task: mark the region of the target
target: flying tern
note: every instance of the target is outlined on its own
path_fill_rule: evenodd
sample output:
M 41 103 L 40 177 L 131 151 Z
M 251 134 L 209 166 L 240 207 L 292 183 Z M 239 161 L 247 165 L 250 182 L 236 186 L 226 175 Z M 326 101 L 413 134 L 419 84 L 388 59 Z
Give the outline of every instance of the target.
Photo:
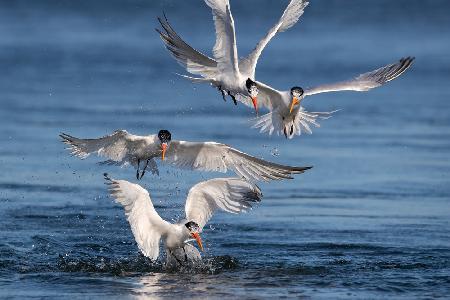
M 271 135 L 275 130 L 278 134 L 283 133 L 288 138 L 293 138 L 295 134 L 300 135 L 302 131 L 312 133 L 310 126 L 320 127 L 316 120 L 319 118 L 329 118 L 333 112 L 307 112 L 300 104 L 305 97 L 321 93 L 343 91 L 366 91 L 380 86 L 398 77 L 406 71 L 413 63 L 415 57 L 407 57 L 401 59 L 397 62 L 360 75 L 352 79 L 335 83 L 321 85 L 311 88 L 292 87 L 290 91 L 279 91 L 261 82 L 257 82 L 259 93 L 259 98 L 262 105 L 268 108 L 271 112 L 256 119 L 253 127 L 260 128 L 260 132 L 267 132 Z
M 258 114 L 258 89 L 255 79 L 255 71 L 258 60 L 264 48 L 277 33 L 285 31 L 293 26 L 299 20 L 309 2 L 302 0 L 291 0 L 278 22 L 269 30 L 264 38 L 260 41 L 252 52 L 246 57 L 239 59 L 238 54 L 234 22 L 230 7 L 229 0 L 205 0 L 206 4 L 212 9 L 216 32 L 216 41 L 213 50 L 214 59 L 194 49 L 179 36 L 168 22 L 167 18 L 158 18 L 163 30 L 156 29 L 159 33 L 166 47 L 177 61 L 190 73 L 201 77 L 182 76 L 196 82 L 206 82 L 219 89 L 225 101 L 225 94 L 229 94 L 237 105 L 236 99 L 253 108 Z
M 185 205 L 185 219 L 179 223 L 173 224 L 161 218 L 154 208 L 148 191 L 139 185 L 123 180 L 110 179 L 106 173 L 105 177 L 111 195 L 118 203 L 122 205 L 139 249 L 145 256 L 153 260 L 158 259 L 160 239 L 164 242 L 166 253 L 167 263 L 175 262 L 183 265 L 187 262 L 194 262 L 200 260 L 201 256 L 198 250 L 188 242 L 194 238 L 198 244 L 199 248 L 203 251 L 203 245 L 200 235 L 204 227 L 216 211 L 221 210 L 229 213 L 236 214 L 248 211 L 256 203 L 261 201 L 262 195 L 258 187 L 244 180 L 236 178 L 218 178 L 198 183 L 189 190 Z
M 159 157 L 170 164 L 178 167 L 193 170 L 226 172 L 229 170 L 233 171 L 239 176 L 251 181 L 263 181 L 287 179 L 292 179 L 292 174 L 299 174 L 313 167 L 293 167 L 274 163 L 257 158 L 224 144 L 213 142 L 192 142 L 172 140 L 171 132 L 161 129 L 157 135 L 140 136 L 131 134 L 124 130 L 119 130 L 109 135 L 93 139 L 83 139 L 74 137 L 64 133 L 60 135 L 63 143 L 67 144 L 72 155 L 84 159 L 93 153 L 108 159 L 101 164 L 120 165 L 133 165 L 137 168 L 136 176 L 139 180 L 143 177 L 148 167 L 153 174 L 159 174 L 155 158 Z M 140 173 L 141 162 L 143 166 L 142 172 Z

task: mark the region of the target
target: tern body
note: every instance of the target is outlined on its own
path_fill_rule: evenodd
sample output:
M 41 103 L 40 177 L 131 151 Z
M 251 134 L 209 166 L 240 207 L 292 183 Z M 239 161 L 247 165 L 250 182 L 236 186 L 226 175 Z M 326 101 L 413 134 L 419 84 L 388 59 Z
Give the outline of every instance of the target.
M 162 219 L 156 211 L 153 205 L 148 191 L 136 184 L 123 180 L 110 179 L 105 173 L 105 177 L 111 196 L 124 208 L 126 216 L 139 249 L 145 256 L 153 260 L 158 259 L 160 239 L 164 242 L 166 253 L 167 263 L 183 265 L 188 262 L 194 262 L 202 259 L 199 251 L 188 242 L 194 238 L 203 252 L 203 246 L 200 234 L 206 224 L 216 211 L 220 210 L 234 214 L 238 214 L 250 210 L 254 203 L 260 202 L 262 195 L 258 187 L 244 180 L 236 178 L 218 178 L 199 183 L 190 189 L 185 203 L 185 221 L 173 224 Z
M 220 90 L 224 99 L 226 94 L 231 95 L 236 105 L 236 100 L 254 108 L 257 113 L 259 105 L 257 100 L 258 90 L 255 80 L 256 65 L 263 50 L 275 35 L 292 27 L 299 20 L 309 2 L 302 0 L 291 0 L 278 22 L 272 27 L 249 55 L 239 60 L 235 31 L 234 20 L 231 13 L 229 0 L 205 0 L 206 4 L 212 9 L 216 33 L 216 42 L 213 49 L 213 59 L 193 48 L 182 39 L 171 26 L 167 19 L 158 18 L 163 30 L 157 29 L 166 47 L 177 61 L 190 73 L 201 77 L 182 76 L 196 82 L 204 82 L 209 83 Z
M 84 159 L 93 153 L 108 159 L 101 164 L 120 165 L 132 165 L 136 167 L 138 179 L 142 178 L 148 168 L 155 174 L 160 174 L 155 160 L 159 158 L 169 164 L 177 167 L 192 170 L 224 172 L 231 170 L 241 177 L 251 181 L 263 181 L 287 179 L 292 179 L 292 175 L 302 173 L 312 167 L 295 167 L 278 164 L 254 157 L 224 144 L 213 142 L 193 142 L 172 140 L 171 133 L 166 130 L 160 130 L 157 135 L 140 136 L 131 134 L 124 130 L 119 130 L 109 135 L 93 139 L 83 139 L 74 137 L 67 134 L 61 134 L 62 141 L 69 146 L 72 155 Z
M 303 132 L 312 133 L 311 126 L 320 127 L 316 119 L 326 119 L 330 117 L 333 112 L 307 112 L 301 105 L 302 101 L 309 96 L 322 93 L 345 91 L 353 91 L 364 92 L 381 86 L 397 78 L 410 68 L 414 60 L 414 57 L 405 57 L 396 62 L 366 73 L 364 73 L 350 80 L 327 84 L 320 85 L 315 87 L 304 89 L 300 87 L 294 87 L 289 91 L 279 91 L 261 82 L 257 82 L 259 94 L 260 103 L 269 109 L 271 112 L 256 119 L 255 123 L 253 127 L 258 128 L 263 132 L 283 134 L 288 138 L 292 138 L 296 135 L 300 135 Z

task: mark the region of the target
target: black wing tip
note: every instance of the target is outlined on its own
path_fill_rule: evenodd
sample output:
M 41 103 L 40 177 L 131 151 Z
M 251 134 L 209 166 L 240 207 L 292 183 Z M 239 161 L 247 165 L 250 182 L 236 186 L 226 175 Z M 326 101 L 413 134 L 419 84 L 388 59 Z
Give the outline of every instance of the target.
M 409 56 L 407 57 L 402 57 L 399 62 L 401 66 L 400 70 L 401 68 L 402 73 L 408 69 L 413 63 L 415 61 L 415 57 L 413 56 Z
M 253 184 L 253 189 L 254 187 L 253 191 L 255 198 L 255 202 L 261 202 L 263 197 L 262 191 L 258 185 L 257 184 Z
M 59 137 L 60 137 L 64 139 L 70 138 L 71 136 L 65 133 L 61 132 L 59 135 Z
M 307 166 L 305 167 L 296 167 L 292 168 L 292 172 L 297 173 L 297 174 L 300 173 L 304 173 L 304 172 L 313 168 L 313 166 Z
M 166 13 L 163 10 L 163 14 L 164 20 L 163 18 L 158 16 L 157 18 L 160 24 L 167 33 L 169 28 L 170 30 L 171 28 L 171 26 L 167 17 Z
M 260 194 L 259 194 L 254 191 L 250 192 L 246 193 L 248 194 L 243 195 L 243 200 L 246 202 L 258 203 L 262 201 Z M 249 205 L 251 204 L 249 203 L 248 203 Z
M 161 26 L 163 26 L 163 22 L 162 18 L 158 16 L 157 19 Z
M 386 82 L 388 82 L 398 77 L 408 70 L 412 65 L 415 59 L 416 58 L 412 56 L 408 56 L 400 59 L 400 60 L 396 65 L 396 69 L 393 71 L 389 71 L 386 75 L 385 83 Z
M 400 62 L 404 65 L 409 67 L 414 61 L 415 59 L 415 57 L 411 56 L 407 56 L 409 57 L 405 57 L 400 60 Z
M 106 185 L 110 185 L 114 183 L 114 180 L 110 178 L 108 173 L 104 172 L 106 173 L 103 173 L 104 179 L 106 181 L 105 183 Z
M 168 21 L 167 15 L 165 11 L 163 10 L 161 11 L 165 21 Z M 160 20 L 161 23 L 162 18 L 163 17 L 158 16 L 157 19 Z
M 402 62 L 407 61 L 411 61 L 411 62 L 415 60 L 415 57 L 413 56 L 406 56 L 408 57 L 404 57 L 399 60 Z
M 75 138 L 72 136 L 65 133 L 60 133 L 59 136 L 61 138 L 61 142 L 62 142 L 66 144 L 73 145 L 74 141 Z

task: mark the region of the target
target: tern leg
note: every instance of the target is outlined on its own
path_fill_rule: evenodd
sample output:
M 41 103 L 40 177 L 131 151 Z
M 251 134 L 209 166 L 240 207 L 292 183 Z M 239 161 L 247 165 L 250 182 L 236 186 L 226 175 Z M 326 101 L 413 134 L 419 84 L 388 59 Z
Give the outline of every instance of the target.
M 140 167 L 139 168 L 140 163 L 140 159 L 137 160 L 137 166 L 136 177 L 139 181 L 139 177 L 140 171 L 139 173 Z
M 221 92 L 223 100 L 226 102 L 226 95 L 224 91 L 221 86 L 218 86 L 217 89 Z
M 186 263 L 188 260 L 188 259 L 184 245 L 183 248 L 182 248 L 184 252 L 185 260 Z
M 149 163 L 149 160 L 147 160 L 142 172 L 139 179 L 142 179 L 145 173 Z
M 237 105 L 237 101 L 234 95 L 232 95 L 228 90 L 228 94 L 232 99 L 235 105 Z
M 170 253 L 181 266 L 183 266 L 183 263 L 179 260 L 177 256 L 175 256 L 173 252 L 171 251 L 173 250 L 169 250 Z

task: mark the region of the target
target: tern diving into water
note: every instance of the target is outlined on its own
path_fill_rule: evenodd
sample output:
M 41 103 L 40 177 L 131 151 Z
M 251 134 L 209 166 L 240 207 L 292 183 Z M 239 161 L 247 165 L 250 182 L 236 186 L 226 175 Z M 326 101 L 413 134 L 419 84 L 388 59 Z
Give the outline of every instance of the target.
M 118 165 L 131 165 L 137 167 L 136 178 L 141 179 L 149 166 L 152 174 L 159 174 L 155 158 L 159 157 L 170 164 L 178 167 L 193 170 L 225 172 L 232 170 L 239 176 L 251 181 L 263 181 L 287 179 L 292 179 L 292 174 L 299 174 L 313 167 L 297 167 L 287 166 L 266 161 L 249 155 L 227 145 L 214 142 L 192 142 L 172 140 L 171 132 L 161 129 L 157 135 L 140 136 L 131 134 L 124 130 L 117 130 L 113 134 L 94 139 L 80 139 L 64 133 L 60 135 L 62 142 L 68 145 L 72 155 L 84 159 L 92 153 L 108 158 L 101 164 Z M 140 174 L 141 163 L 144 166 Z
M 278 22 L 269 30 L 264 38 L 260 41 L 252 52 L 246 57 L 239 59 L 238 54 L 234 22 L 230 7 L 229 0 L 205 0 L 206 4 L 212 9 L 216 33 L 216 42 L 213 49 L 213 59 L 190 47 L 172 28 L 167 19 L 158 18 L 164 32 L 157 29 L 166 47 L 177 61 L 190 73 L 201 77 L 182 76 L 196 82 L 202 82 L 209 83 L 220 90 L 225 101 L 226 94 L 231 96 L 236 105 L 236 100 L 253 107 L 258 114 L 258 88 L 255 79 L 255 71 L 258 60 L 265 47 L 277 33 L 285 31 L 293 26 L 301 17 L 308 2 L 301 0 L 291 0 Z
M 253 128 L 260 128 L 261 132 L 284 134 L 286 138 L 293 138 L 295 134 L 300 135 L 302 131 L 312 133 L 310 126 L 320 127 L 316 120 L 318 118 L 329 118 L 333 112 L 307 112 L 300 104 L 305 97 L 321 93 L 343 91 L 366 91 L 380 86 L 402 75 L 412 64 L 415 58 L 411 57 L 407 57 L 401 59 L 397 62 L 360 75 L 353 79 L 330 84 L 326 84 L 311 88 L 304 89 L 300 87 L 294 87 L 289 91 L 279 91 L 271 87 L 260 82 L 257 82 L 259 93 L 259 98 L 262 105 L 268 108 L 271 112 L 256 119 Z
M 185 219 L 175 224 L 170 223 L 162 219 L 156 211 L 153 205 L 148 191 L 136 184 L 123 180 L 110 179 L 106 173 L 105 177 L 111 196 L 124 207 L 126 216 L 139 249 L 145 256 L 153 260 L 158 259 L 160 239 L 164 241 L 167 264 L 178 264 L 183 265 L 187 262 L 193 262 L 201 260 L 200 252 L 188 242 L 194 238 L 203 252 L 203 246 L 200 234 L 206 224 L 217 210 L 235 214 L 248 211 L 256 203 L 261 201 L 262 195 L 258 187 L 244 180 L 236 178 L 221 178 L 208 180 L 197 184 L 190 189 L 185 204 Z

